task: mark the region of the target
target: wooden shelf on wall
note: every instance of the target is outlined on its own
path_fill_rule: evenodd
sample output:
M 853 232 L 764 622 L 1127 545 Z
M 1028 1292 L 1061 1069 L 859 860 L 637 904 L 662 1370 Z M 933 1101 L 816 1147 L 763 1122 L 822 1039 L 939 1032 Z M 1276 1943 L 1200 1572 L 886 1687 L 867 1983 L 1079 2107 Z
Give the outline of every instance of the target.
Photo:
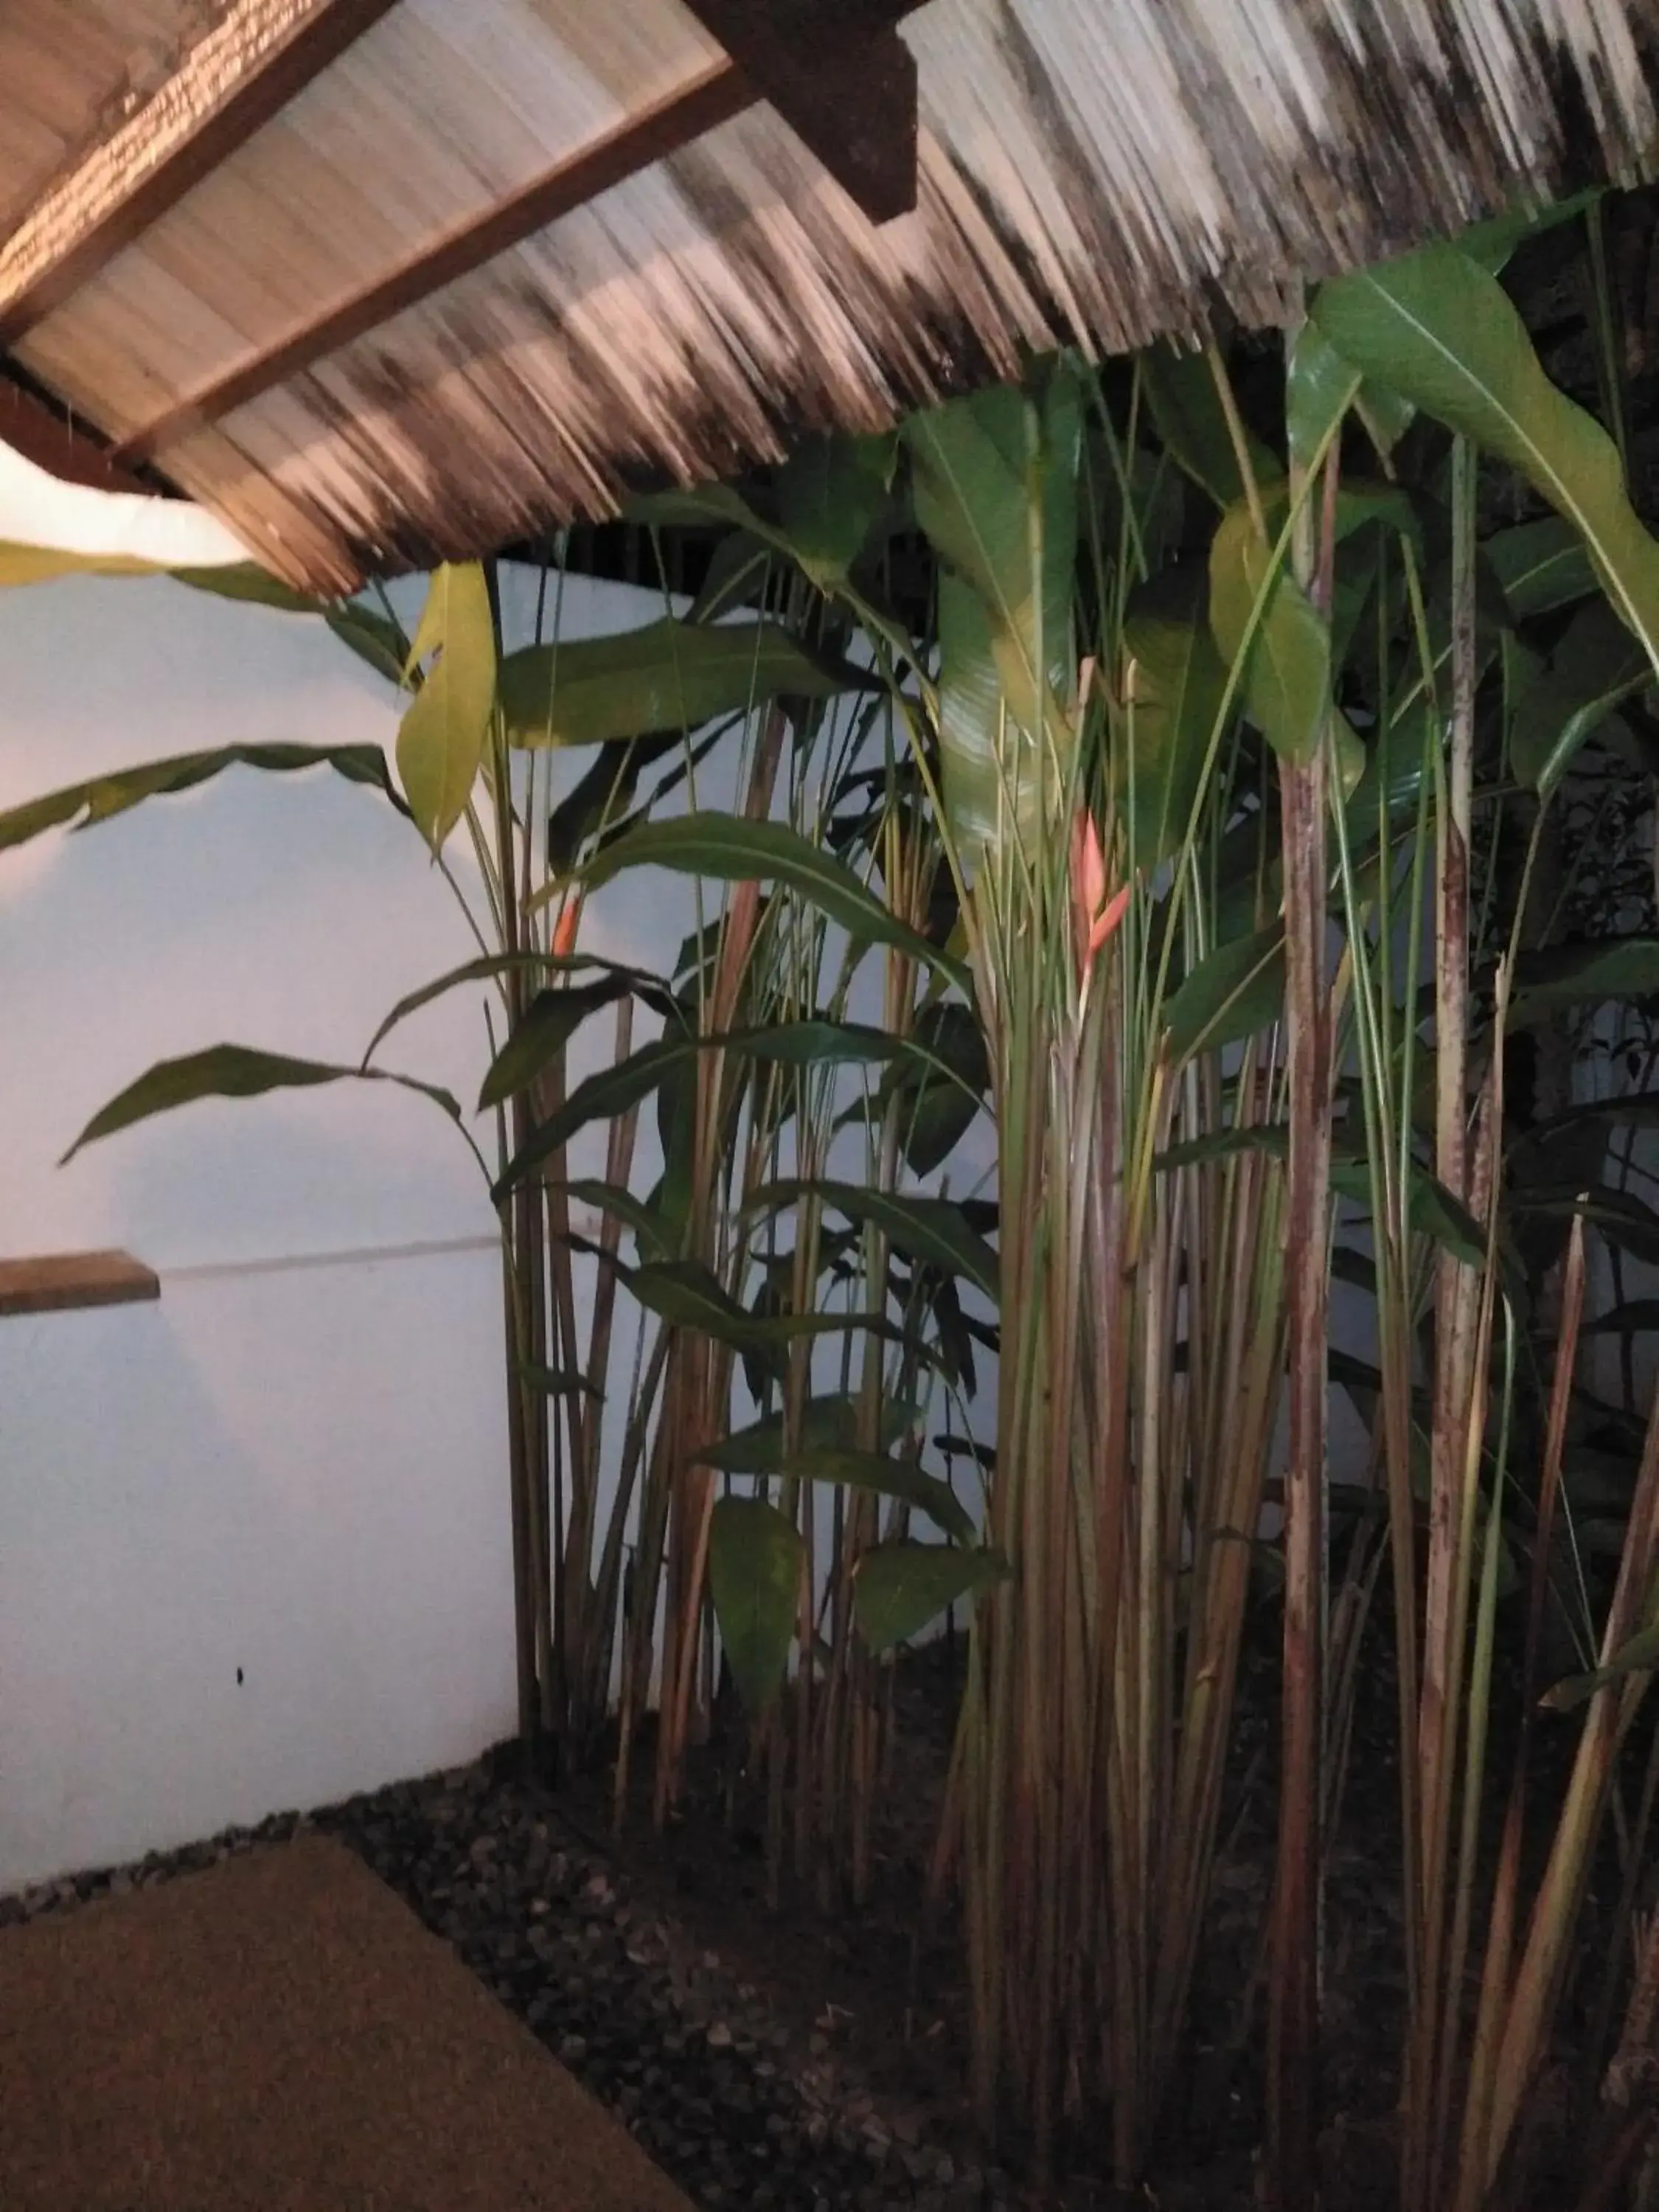
M 155 1272 L 123 1250 L 97 1251 L 0 1260 L 0 1318 L 155 1300 L 160 1297 L 160 1282 Z

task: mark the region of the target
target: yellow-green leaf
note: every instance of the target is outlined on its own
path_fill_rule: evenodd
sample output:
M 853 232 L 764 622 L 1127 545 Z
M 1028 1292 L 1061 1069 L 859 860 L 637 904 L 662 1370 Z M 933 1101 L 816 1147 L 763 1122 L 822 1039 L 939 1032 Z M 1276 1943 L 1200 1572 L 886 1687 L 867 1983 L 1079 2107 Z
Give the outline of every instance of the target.
M 404 675 L 431 653 L 437 659 L 403 718 L 396 748 L 398 770 L 411 814 L 436 853 L 465 811 L 479 772 L 495 692 L 496 665 L 492 615 L 482 566 L 472 563 L 443 565 L 434 573 Z

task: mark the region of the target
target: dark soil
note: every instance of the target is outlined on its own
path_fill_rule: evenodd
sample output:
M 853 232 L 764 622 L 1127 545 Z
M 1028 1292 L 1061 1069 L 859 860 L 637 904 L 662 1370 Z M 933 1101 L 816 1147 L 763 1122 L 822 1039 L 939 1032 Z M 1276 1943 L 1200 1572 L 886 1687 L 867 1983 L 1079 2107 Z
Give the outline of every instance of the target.
M 966 2004 L 957 1930 L 926 1911 L 926 1877 L 957 1692 L 951 1651 L 908 1655 L 896 1686 L 892 1749 L 872 1838 L 868 1895 L 857 1910 L 784 1862 L 775 1901 L 769 1901 L 764 1802 L 742 1769 L 743 1730 L 718 1731 L 694 1756 L 680 1808 L 665 1833 L 651 1822 L 649 1747 L 635 1754 L 634 1799 L 617 1834 L 608 1775 L 576 1778 L 556 1790 L 526 1775 L 517 1747 L 505 1746 L 471 1768 L 395 1786 L 311 1816 L 352 1846 L 599 2096 L 702 2206 L 818 2212 L 949 2212 L 1036 2203 L 1019 2185 L 1020 2145 L 990 2145 L 976 2131 L 965 2094 Z M 1261 1970 L 1276 1816 L 1277 1657 L 1265 1638 L 1245 1650 L 1215 1879 L 1191 2010 L 1194 2045 L 1146 2188 L 1126 2197 L 1109 2187 L 1098 2142 L 1069 2144 L 1064 2212 L 1220 2212 L 1255 2200 L 1265 2021 Z M 1398 1840 L 1398 1723 L 1387 1637 L 1374 1622 L 1359 1679 L 1347 1792 L 1328 1861 L 1322 2143 L 1331 2212 L 1393 2212 L 1398 2052 L 1404 2011 Z M 160 1881 L 307 1824 L 293 1814 L 141 1865 L 60 1881 L 0 1903 L 0 1923 L 68 1908 L 100 1892 Z M 1560 2138 L 1542 2203 L 1572 2205 L 1571 2109 L 1544 2094 L 1538 2110 Z M 1591 1899 L 1590 1929 L 1606 1919 L 1607 1881 Z M 1586 1997 L 1566 2012 L 1568 2039 L 1583 2028 Z M 1546 1784 L 1562 1754 L 1545 1746 Z

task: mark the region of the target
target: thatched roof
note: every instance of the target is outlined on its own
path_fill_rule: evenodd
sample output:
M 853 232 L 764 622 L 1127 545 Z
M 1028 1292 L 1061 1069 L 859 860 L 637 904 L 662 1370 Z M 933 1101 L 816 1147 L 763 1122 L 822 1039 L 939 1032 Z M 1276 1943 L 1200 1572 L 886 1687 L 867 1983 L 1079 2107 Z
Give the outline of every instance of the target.
M 112 447 L 112 466 L 147 467 L 220 513 L 268 563 L 317 587 L 489 547 L 577 515 L 604 514 L 635 483 L 701 478 L 774 455 L 804 427 L 884 427 L 902 409 L 1062 342 L 1103 353 L 1198 327 L 1219 307 L 1254 324 L 1281 318 L 1301 278 L 1391 252 L 1532 193 L 1647 173 L 1658 131 L 1659 0 L 4 0 L 0 30 L 0 350 L 32 387 Z

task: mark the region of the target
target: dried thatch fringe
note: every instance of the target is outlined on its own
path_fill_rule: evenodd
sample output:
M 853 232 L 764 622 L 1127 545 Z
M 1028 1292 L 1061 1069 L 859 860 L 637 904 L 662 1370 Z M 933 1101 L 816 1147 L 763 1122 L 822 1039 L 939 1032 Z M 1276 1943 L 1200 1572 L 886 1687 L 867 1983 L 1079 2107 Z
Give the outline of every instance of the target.
M 1221 312 L 1259 325 L 1283 318 L 1303 279 L 1405 248 L 1530 194 L 1649 173 L 1656 135 L 1659 0 L 933 0 L 905 25 L 920 62 L 923 121 L 921 198 L 915 214 L 874 231 L 766 109 L 755 110 L 168 455 L 172 473 L 293 573 L 337 586 L 362 568 L 420 564 L 613 505 L 638 481 L 702 479 L 779 453 L 804 427 L 876 427 L 968 380 L 1012 371 L 1024 351 L 1070 342 L 1101 354 L 1200 329 Z M 143 249 L 120 290 L 58 315 L 34 367 L 64 390 L 96 352 L 113 392 L 123 345 L 143 346 Z M 502 93 L 546 75 L 548 31 L 587 0 L 547 0 L 501 30 Z M 411 0 L 376 33 L 387 54 L 411 9 L 429 46 L 441 14 Z M 256 143 L 236 158 L 267 193 L 280 189 Z M 224 247 L 257 266 L 260 224 Z M 639 0 L 641 37 L 669 0 Z M 326 179 L 300 179 L 314 205 Z

